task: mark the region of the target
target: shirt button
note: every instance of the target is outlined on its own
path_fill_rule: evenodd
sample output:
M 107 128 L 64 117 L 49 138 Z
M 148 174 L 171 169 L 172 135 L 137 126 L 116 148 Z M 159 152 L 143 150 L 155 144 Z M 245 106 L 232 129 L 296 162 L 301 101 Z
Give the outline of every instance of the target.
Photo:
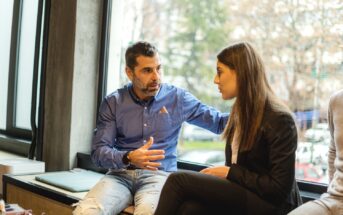
M 144 123 L 144 127 L 148 126 L 146 125 L 148 124 Z
M 145 111 L 147 108 L 148 107 L 144 107 Z
M 142 141 L 145 143 L 148 141 L 144 140 Z

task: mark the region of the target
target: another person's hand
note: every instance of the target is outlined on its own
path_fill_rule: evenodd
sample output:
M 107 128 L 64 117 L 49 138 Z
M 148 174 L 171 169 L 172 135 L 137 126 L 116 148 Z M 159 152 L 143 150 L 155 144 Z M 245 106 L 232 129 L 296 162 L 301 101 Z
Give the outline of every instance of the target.
M 154 170 L 158 170 L 158 167 L 161 166 L 161 163 L 157 162 L 154 161 L 159 160 L 166 158 L 165 157 L 164 155 L 165 151 L 163 150 L 149 150 L 154 141 L 152 136 L 149 140 L 146 144 L 139 148 L 135 150 L 130 152 L 128 156 L 130 163 L 137 167 L 144 169 Z
M 217 167 L 212 167 L 206 168 L 200 171 L 202 173 L 210 175 L 216 176 L 220 178 L 226 178 L 229 172 L 230 168 L 231 167 L 225 166 L 215 166 Z

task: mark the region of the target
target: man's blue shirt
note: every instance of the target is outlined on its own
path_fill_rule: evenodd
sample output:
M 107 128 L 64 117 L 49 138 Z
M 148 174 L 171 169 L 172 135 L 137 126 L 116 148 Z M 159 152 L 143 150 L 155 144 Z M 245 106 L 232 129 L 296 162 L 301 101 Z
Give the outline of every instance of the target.
M 187 91 L 168 84 L 162 84 L 160 89 L 157 95 L 147 102 L 140 101 L 135 95 L 131 83 L 107 96 L 103 101 L 100 107 L 96 129 L 94 134 L 91 153 L 93 161 L 100 167 L 114 169 L 121 169 L 127 167 L 122 160 L 124 154 L 128 151 L 134 150 L 144 145 L 149 140 L 150 136 L 154 137 L 154 142 L 150 149 L 161 149 L 165 150 L 165 159 L 156 162 L 161 162 L 160 170 L 169 171 L 177 171 L 177 144 L 180 131 L 183 122 L 187 122 L 209 130 L 218 134 L 224 130 L 228 118 L 228 114 L 220 113 L 215 109 L 201 103 L 200 101 Z

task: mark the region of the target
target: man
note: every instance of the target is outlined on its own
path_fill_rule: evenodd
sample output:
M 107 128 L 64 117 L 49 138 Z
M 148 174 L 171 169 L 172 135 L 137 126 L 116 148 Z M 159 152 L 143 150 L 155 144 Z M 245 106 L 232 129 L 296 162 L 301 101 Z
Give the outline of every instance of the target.
M 290 212 L 289 215 L 305 215 L 309 214 L 314 215 L 339 215 L 343 214 L 343 90 L 340 90 L 331 96 L 329 104 L 328 113 L 328 120 L 331 138 L 329 149 L 329 155 L 328 159 L 329 169 L 329 181 L 330 181 L 327 192 L 321 195 L 321 196 L 318 200 L 310 201 L 303 205 Z
M 161 83 L 161 63 L 156 48 L 147 42 L 137 42 L 128 48 L 125 55 L 126 63 L 126 73 L 131 83 L 116 91 L 105 98 L 101 105 L 93 141 L 91 154 L 94 164 L 104 168 L 109 168 L 109 172 L 101 180 L 86 196 L 79 204 L 73 214 L 117 214 L 132 203 L 136 206 L 134 214 L 142 214 L 146 215 L 153 214 L 157 205 L 161 189 L 169 173 L 177 170 L 177 143 L 182 123 L 186 121 L 220 134 L 226 125 L 228 114 L 222 114 L 213 108 L 206 106 L 185 90 Z

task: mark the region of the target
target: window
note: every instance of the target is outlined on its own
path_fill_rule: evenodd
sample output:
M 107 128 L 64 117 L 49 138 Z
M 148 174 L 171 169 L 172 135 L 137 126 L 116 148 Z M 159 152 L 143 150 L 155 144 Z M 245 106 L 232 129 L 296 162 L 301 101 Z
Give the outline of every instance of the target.
M 222 111 L 228 111 L 231 104 L 222 100 L 213 82 L 215 72 L 216 54 L 231 41 L 244 40 L 252 41 L 259 50 L 266 64 L 269 82 L 277 95 L 284 100 L 295 114 L 299 130 L 299 148 L 297 152 L 297 165 L 298 179 L 327 183 L 327 163 L 326 154 L 320 152 L 328 148 L 329 134 L 327 128 L 327 111 L 328 99 L 332 93 L 343 87 L 343 49 L 342 45 L 343 29 L 342 21 L 343 15 L 339 2 L 334 0 L 328 1 L 262 1 L 258 4 L 253 0 L 235 1 L 226 0 L 212 1 L 205 1 L 129 0 L 125 1 L 113 0 L 111 17 L 107 88 L 107 94 L 128 82 L 125 75 L 123 55 L 126 48 L 130 43 L 140 40 L 146 40 L 155 44 L 161 53 L 164 66 L 164 81 L 186 88 L 204 102 L 217 108 Z M 186 125 L 180 137 L 179 150 L 180 157 L 186 160 L 217 164 L 222 156 L 211 152 L 224 150 L 224 142 L 209 135 L 205 138 L 200 139 L 201 135 L 196 135 L 199 139 L 187 133 Z M 193 132 L 199 132 L 207 135 L 204 131 L 188 128 Z M 305 178 L 308 171 L 309 177 Z
M 31 129 L 30 121 L 32 88 L 34 61 L 35 42 L 36 36 L 37 11 L 38 7 L 38 0 L 34 1 L 24 1 L 22 14 L 21 27 L 19 36 L 20 40 L 20 44 L 18 48 L 19 56 L 18 55 L 17 82 L 16 109 L 15 126 L 19 128 L 26 129 Z
M 32 1 L 25 0 L 19 1 L 10 0 L 0 2 L 0 45 L 1 47 L 0 54 L 0 132 L 1 136 L 0 141 L 0 148 L 23 154 L 28 153 L 28 141 L 24 145 L 17 143 L 12 138 L 31 140 L 31 121 L 30 123 L 32 96 L 33 88 L 38 87 L 33 85 L 35 59 L 39 56 L 35 56 L 36 48 L 36 35 L 39 10 L 39 4 L 43 4 L 43 1 L 36 0 Z
M 7 102 L 8 84 L 9 59 L 10 53 L 11 34 L 13 6 L 13 0 L 11 1 L 1 1 L 0 4 L 0 47 L 2 47 L 0 50 L 0 77 L 1 75 L 0 82 L 0 129 L 5 129 L 6 127 Z

